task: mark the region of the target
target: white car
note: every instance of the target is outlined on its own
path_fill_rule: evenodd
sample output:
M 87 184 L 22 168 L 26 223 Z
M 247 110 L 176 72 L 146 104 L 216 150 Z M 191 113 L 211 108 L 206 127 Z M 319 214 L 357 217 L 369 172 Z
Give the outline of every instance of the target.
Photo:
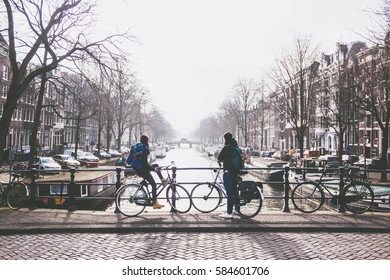
M 76 168 L 80 167 L 80 162 L 77 160 L 72 156 L 68 155 L 67 155 L 60 154 L 52 156 L 54 157 L 52 158 L 64 168 Z
M 38 166 L 39 170 L 45 172 L 43 173 L 58 174 L 61 172 L 61 166 L 51 157 L 40 157 L 38 162 Z
M 85 152 L 81 157 L 80 155 L 80 160 L 82 160 L 86 162 L 99 162 L 100 160 L 99 158 L 95 156 L 91 153 L 89 152 Z

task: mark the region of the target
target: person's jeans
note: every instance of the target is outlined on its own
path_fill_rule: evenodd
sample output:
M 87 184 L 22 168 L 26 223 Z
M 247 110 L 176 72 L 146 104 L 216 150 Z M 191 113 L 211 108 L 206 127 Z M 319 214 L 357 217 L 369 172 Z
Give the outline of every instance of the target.
M 234 181 L 235 183 L 234 177 L 235 177 L 233 173 L 231 172 L 224 172 L 223 177 L 224 185 L 227 195 L 227 212 L 228 214 L 232 214 L 233 213 L 234 197 Z

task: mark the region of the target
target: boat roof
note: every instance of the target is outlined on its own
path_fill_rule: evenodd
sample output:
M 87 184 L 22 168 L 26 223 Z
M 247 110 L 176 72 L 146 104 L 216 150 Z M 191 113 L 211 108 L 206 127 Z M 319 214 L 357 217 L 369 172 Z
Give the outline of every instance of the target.
M 91 168 L 92 169 L 76 171 L 75 176 L 75 181 L 79 183 L 80 182 L 89 182 L 97 180 L 103 177 L 106 177 L 112 174 L 114 174 L 117 172 L 114 170 L 93 169 Z M 36 179 L 37 184 L 38 183 L 49 182 L 70 182 L 70 173 L 68 172 L 62 172 L 59 174 L 55 175 Z

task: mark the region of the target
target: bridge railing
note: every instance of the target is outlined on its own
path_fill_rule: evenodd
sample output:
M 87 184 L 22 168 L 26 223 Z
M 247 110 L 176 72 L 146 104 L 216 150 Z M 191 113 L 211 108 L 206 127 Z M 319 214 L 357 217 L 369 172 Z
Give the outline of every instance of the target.
M 36 169 L 26 170 L 13 170 L 12 172 L 23 174 L 24 180 L 30 189 L 29 208 L 33 209 L 39 206 L 38 202 L 42 200 L 56 200 L 64 203 L 62 208 L 67 208 L 69 212 L 77 210 L 76 202 L 93 200 L 100 201 L 110 202 L 114 201 L 116 191 L 127 179 L 127 183 L 141 181 L 137 176 L 132 179 L 125 175 L 133 170 L 120 167 L 110 168 L 92 168 L 77 170 L 72 168 L 61 170 L 62 173 L 69 174 L 69 180 L 60 184 L 60 189 L 64 191 L 66 185 L 66 192 L 60 192 L 55 194 L 43 195 L 39 188 L 45 187 L 49 188 L 54 183 L 49 179 L 54 178 L 50 176 L 45 180 L 38 180 L 44 173 Z M 276 195 L 265 195 L 264 199 L 272 199 L 281 200 L 283 203 L 282 212 L 290 212 L 289 201 L 290 203 L 290 191 L 300 181 L 293 181 L 289 178 L 290 172 L 297 173 L 302 172 L 304 176 L 312 168 L 294 168 L 287 166 L 282 168 L 278 167 L 265 168 L 251 167 L 243 169 L 250 174 L 256 176 L 256 180 L 271 187 L 275 185 L 283 186 L 283 191 Z M 111 182 L 80 182 L 78 175 L 82 172 L 92 172 L 103 171 L 112 172 L 116 179 Z M 176 168 L 179 175 L 177 183 L 184 186 L 189 189 L 197 184 L 211 182 L 213 180 L 203 181 L 180 181 L 181 176 L 179 172 L 193 172 L 199 170 L 211 170 L 214 168 L 206 167 L 190 167 L 186 168 Z M 75 192 L 83 186 L 95 186 L 101 188 L 101 190 L 112 190 L 102 195 L 96 196 L 80 195 Z M 389 176 L 390 170 L 369 170 L 371 175 L 369 179 L 373 179 L 371 185 L 375 187 L 378 182 L 378 186 L 388 187 L 388 193 L 390 193 L 390 187 L 385 183 L 379 183 L 380 174 L 386 172 Z M 267 174 L 271 171 L 279 171 L 283 168 L 283 175 L 281 180 L 271 180 L 264 178 L 263 173 Z M 338 169 L 333 170 L 343 175 L 343 166 Z M 335 184 L 344 184 L 343 180 L 343 176 L 340 176 L 340 182 Z M 386 201 L 389 203 L 390 196 Z M 342 208 L 338 211 L 344 212 Z M 246 180 L 244 176 L 242 180 Z

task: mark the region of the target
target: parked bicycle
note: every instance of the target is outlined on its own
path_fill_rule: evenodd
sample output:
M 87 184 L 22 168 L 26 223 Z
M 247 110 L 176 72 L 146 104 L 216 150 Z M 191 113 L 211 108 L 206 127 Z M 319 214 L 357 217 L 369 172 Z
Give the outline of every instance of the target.
M 29 196 L 29 189 L 26 184 L 25 184 L 19 180 L 22 176 L 21 174 L 13 172 L 10 173 L 10 179 L 6 189 L 0 181 L 0 196 L 3 202 L 5 201 L 8 207 L 13 210 L 18 210 L 24 206 Z M 0 169 L 0 172 L 9 172 L 2 169 Z
M 203 213 L 209 213 L 226 204 L 221 202 L 226 201 L 227 195 L 223 184 L 222 175 L 222 171 L 220 163 L 219 166 L 211 169 L 214 174 L 214 178 L 213 182 L 202 183 L 198 184 L 192 189 L 191 194 L 192 204 L 194 208 Z M 238 187 L 234 195 L 235 209 L 242 218 L 251 218 L 255 216 L 260 212 L 264 198 L 262 192 L 262 182 L 247 181 L 243 181 L 239 175 L 238 180 Z M 248 173 L 246 172 L 242 172 L 241 175 Z
M 358 214 L 366 212 L 372 207 L 374 200 L 374 193 L 368 181 L 357 180 L 353 177 L 356 172 L 356 167 L 351 167 L 348 169 L 347 176 L 345 179 L 345 185 L 341 194 L 340 193 L 338 188 L 334 191 L 328 182 L 328 186 L 323 179 L 324 174 L 327 172 L 325 166 L 318 182 L 304 182 L 300 183 L 293 189 L 291 197 L 293 205 L 300 211 L 306 213 L 311 213 L 316 211 L 322 207 L 325 202 L 326 196 L 334 201 L 335 200 L 344 205 L 347 210 Z
M 152 191 L 146 180 L 142 180 L 141 182 L 137 183 L 126 184 L 117 189 L 115 201 L 117 209 L 125 216 L 133 217 L 142 213 L 147 206 L 152 206 Z M 168 183 L 165 187 L 161 182 L 157 187 L 157 196 L 158 198 L 165 188 L 166 190 L 166 199 L 171 207 L 171 211 L 181 213 L 185 213 L 189 211 L 192 205 L 190 196 L 187 190 L 183 186 L 176 184 L 176 173 L 177 169 L 174 162 L 171 162 L 171 165 L 156 167 L 162 171 L 166 171 L 167 175 Z M 171 170 L 171 175 L 169 170 Z

